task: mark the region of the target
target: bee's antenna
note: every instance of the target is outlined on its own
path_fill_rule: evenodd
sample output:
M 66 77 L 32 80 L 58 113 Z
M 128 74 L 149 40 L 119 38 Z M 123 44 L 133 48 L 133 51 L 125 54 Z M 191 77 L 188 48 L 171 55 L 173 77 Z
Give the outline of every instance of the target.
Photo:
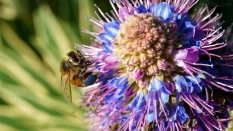
M 83 56 L 83 55 L 78 49 L 77 52 L 78 53 Z
M 85 59 L 84 55 L 78 50 L 77 49 L 77 53 L 79 53 L 80 57 L 83 57 L 81 58 Z

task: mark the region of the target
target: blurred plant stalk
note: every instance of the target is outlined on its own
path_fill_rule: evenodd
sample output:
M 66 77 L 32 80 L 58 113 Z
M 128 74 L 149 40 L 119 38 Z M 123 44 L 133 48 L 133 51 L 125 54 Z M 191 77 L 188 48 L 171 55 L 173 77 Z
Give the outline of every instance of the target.
M 95 11 L 88 7 L 93 5 L 92 0 L 86 1 L 75 0 L 69 1 L 57 2 L 58 11 L 51 10 L 51 5 L 48 7 L 49 2 L 30 1 L 28 0 L 23 1 L 17 0 L 2 0 L 0 6 L 1 15 L 0 16 L 0 100 L 0 124 L 1 130 L 7 131 L 30 130 L 51 130 L 62 131 L 77 130 L 81 131 L 86 129 L 88 124 L 87 122 L 83 122 L 84 111 L 80 108 L 78 103 L 79 95 L 79 91 L 73 91 L 73 95 L 75 100 L 74 104 L 69 105 L 64 98 L 62 90 L 60 90 L 60 75 L 59 68 L 61 60 L 65 57 L 67 52 L 74 50 L 74 43 L 83 44 L 90 40 L 87 35 L 81 33 L 81 27 L 88 28 L 90 27 L 90 23 L 85 21 L 85 16 L 82 14 L 91 14 Z M 65 19 L 61 16 L 69 16 L 70 18 Z

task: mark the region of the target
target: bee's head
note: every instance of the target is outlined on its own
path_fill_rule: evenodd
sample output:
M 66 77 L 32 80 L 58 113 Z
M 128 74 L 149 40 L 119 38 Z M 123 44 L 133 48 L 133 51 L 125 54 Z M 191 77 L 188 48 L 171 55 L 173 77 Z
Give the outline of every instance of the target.
M 76 57 L 77 57 L 77 53 L 73 52 L 75 51 L 71 51 L 66 55 L 71 58 Z
M 79 64 L 83 62 L 83 60 L 81 60 L 85 58 L 80 54 L 77 53 L 73 51 L 72 51 L 67 54 L 67 55 L 73 63 Z

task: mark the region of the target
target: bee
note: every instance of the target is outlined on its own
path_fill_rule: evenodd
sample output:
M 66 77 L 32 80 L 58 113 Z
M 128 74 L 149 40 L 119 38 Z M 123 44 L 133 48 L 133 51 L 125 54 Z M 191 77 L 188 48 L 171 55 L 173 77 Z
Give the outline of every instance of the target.
M 120 125 L 120 123 L 118 122 L 114 124 L 110 126 L 109 125 L 110 131 L 117 131 L 119 129 Z
M 156 123 L 154 122 L 149 123 L 146 127 L 146 131 L 154 131 L 156 128 Z
M 88 61 L 78 49 L 77 52 L 72 51 L 67 54 L 68 57 L 63 59 L 60 65 L 61 79 L 61 89 L 65 90 L 64 91 L 64 96 L 66 100 L 70 103 L 72 103 L 72 98 L 71 83 L 73 86 L 82 87 L 86 86 L 86 85 L 84 81 L 92 74 L 90 73 L 86 73 L 87 67 L 93 63 L 89 61 Z M 95 77 L 91 82 L 93 83 L 87 83 L 89 84 L 93 84 L 94 81 L 95 83 Z

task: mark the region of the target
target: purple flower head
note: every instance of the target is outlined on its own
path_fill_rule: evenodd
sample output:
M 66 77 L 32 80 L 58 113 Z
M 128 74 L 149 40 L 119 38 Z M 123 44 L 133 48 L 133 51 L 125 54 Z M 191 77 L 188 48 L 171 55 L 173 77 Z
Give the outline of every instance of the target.
M 218 131 L 226 129 L 229 118 L 228 109 L 233 109 L 233 103 L 232 94 L 233 88 L 233 40 L 227 41 L 223 39 L 230 37 L 229 29 L 225 32 L 220 26 L 219 21 L 222 15 L 213 16 L 215 8 L 209 11 L 208 7 L 200 8 L 192 18 L 188 11 L 199 1 L 195 0 L 166 0 L 162 2 L 159 0 L 121 0 L 109 1 L 113 9 L 112 15 L 104 14 L 98 6 L 95 6 L 102 16 L 97 15 L 98 19 L 90 19 L 97 32 L 83 31 L 95 37 L 102 44 L 92 46 L 76 45 L 77 49 L 82 50 L 86 59 L 90 60 L 93 64 L 89 66 L 87 71 L 99 75 L 91 76 L 86 80 L 88 87 L 86 92 L 83 97 L 83 104 L 87 106 L 90 113 L 89 117 L 99 118 L 94 123 L 94 130 L 103 130 L 136 131 L 141 130 L 152 131 L 156 130 L 160 131 L 169 130 L 214 130 Z M 91 85 L 95 79 L 94 85 Z

